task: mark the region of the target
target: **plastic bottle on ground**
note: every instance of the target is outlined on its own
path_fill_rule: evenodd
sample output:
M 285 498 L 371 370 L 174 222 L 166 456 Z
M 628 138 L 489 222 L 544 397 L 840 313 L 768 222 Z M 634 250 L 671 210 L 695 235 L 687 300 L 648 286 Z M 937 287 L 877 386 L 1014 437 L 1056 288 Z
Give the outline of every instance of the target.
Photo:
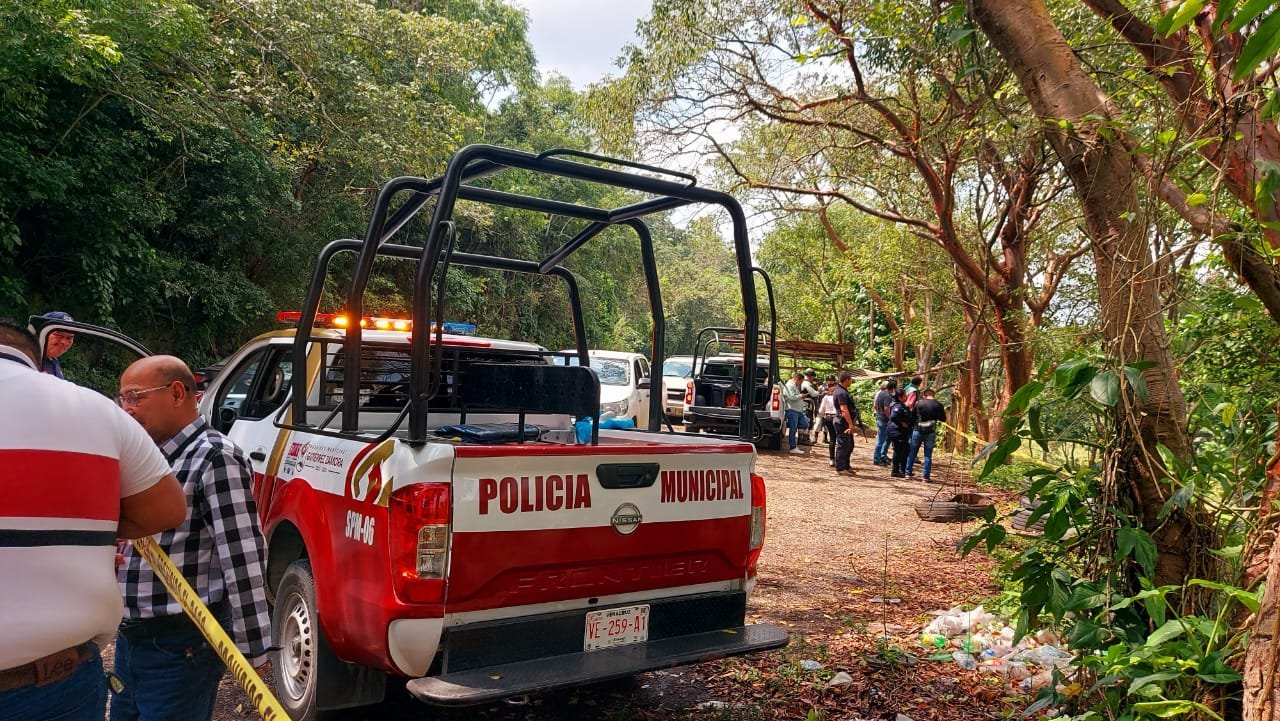
M 970 670 L 976 669 L 977 665 L 976 659 L 969 653 L 960 650 L 952 652 L 952 657 L 956 664 L 963 669 Z
M 1025 662 L 1018 661 L 1004 661 L 1000 667 L 1000 673 L 1012 681 L 1020 681 L 1031 676 L 1031 671 Z

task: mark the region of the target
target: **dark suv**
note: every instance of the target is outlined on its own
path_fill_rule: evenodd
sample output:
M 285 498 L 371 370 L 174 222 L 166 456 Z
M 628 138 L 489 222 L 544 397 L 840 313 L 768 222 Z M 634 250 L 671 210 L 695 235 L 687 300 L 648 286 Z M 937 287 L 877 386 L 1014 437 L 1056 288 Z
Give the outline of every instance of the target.
M 776 355 L 757 356 L 754 383 L 744 383 L 745 369 L 744 357 L 741 353 L 717 352 L 720 347 L 732 347 L 740 344 L 741 332 L 730 329 L 704 329 L 699 335 L 699 341 L 694 357 L 697 370 L 687 385 L 683 410 L 685 430 L 693 432 L 703 431 L 727 435 L 739 435 L 744 392 L 749 386 L 753 401 L 755 425 L 750 436 L 758 446 L 769 449 L 780 449 L 784 415 Z

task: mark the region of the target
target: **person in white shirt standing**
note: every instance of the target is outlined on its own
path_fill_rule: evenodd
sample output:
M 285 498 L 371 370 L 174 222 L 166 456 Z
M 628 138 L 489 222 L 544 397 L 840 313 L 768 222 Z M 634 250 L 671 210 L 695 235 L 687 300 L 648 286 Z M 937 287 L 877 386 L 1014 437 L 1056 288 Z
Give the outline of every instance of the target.
M 789 453 L 797 455 L 801 455 L 805 452 L 798 448 L 798 429 L 809 429 L 809 421 L 805 414 L 806 404 L 806 395 L 802 389 L 803 374 L 796 371 L 791 379 L 784 384 L 781 394 L 785 409 L 785 418 L 788 437 Z
M 123 610 L 114 570 L 116 537 L 137 538 L 179 525 L 186 517 L 185 497 L 167 462 L 142 429 L 105 396 L 39 372 L 37 342 L 23 327 L 0 320 L 0 578 L 0 703 L 0 721 L 103 721 L 107 690 L 98 643 L 112 637 Z
M 820 426 L 825 436 L 829 453 L 830 466 L 835 466 L 835 442 L 837 433 L 834 424 L 836 413 L 833 391 L 837 383 L 834 375 L 829 375 L 826 379 L 825 392 L 822 396 L 818 410 L 818 415 Z

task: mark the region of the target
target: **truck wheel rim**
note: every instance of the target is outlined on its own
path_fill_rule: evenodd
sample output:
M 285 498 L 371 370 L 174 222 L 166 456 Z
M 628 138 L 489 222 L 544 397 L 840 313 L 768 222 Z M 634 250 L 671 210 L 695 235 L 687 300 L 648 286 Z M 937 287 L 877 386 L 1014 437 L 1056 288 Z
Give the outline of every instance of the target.
M 281 632 L 281 679 L 289 697 L 297 702 L 303 699 L 311 682 L 314 666 L 314 639 L 310 615 L 304 601 L 296 595 L 290 597 L 290 608 Z

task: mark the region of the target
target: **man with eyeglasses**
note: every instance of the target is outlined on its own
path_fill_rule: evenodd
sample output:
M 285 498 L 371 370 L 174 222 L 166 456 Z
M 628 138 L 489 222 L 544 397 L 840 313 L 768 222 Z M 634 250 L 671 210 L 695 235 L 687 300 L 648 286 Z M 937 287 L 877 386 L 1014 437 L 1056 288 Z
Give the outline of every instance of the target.
M 117 403 L 142 426 L 166 456 L 186 493 L 191 514 L 184 524 L 155 538 L 249 661 L 265 674 L 270 643 L 270 621 L 265 593 L 265 544 L 252 495 L 252 470 L 243 451 L 198 415 L 193 374 L 184 362 L 172 356 L 155 356 L 136 361 L 122 375 Z M 111 721 L 156 720 L 208 721 L 212 716 L 219 681 L 226 669 L 222 661 L 140 555 L 131 548 L 126 550 L 118 576 L 126 607 L 115 648 L 115 670 L 124 687 L 113 695 Z
M 54 331 L 47 337 L 42 362 L 42 372 L 61 378 L 64 377 L 59 358 L 69 350 L 74 342 L 75 334 L 69 331 Z M 47 319 L 75 322 L 73 318 L 68 313 L 61 311 L 50 311 L 41 316 Z
M 0 639 L 0 721 L 103 721 L 107 691 L 99 649 L 114 633 L 123 609 L 113 567 L 117 537 L 138 538 L 180 524 L 186 517 L 186 500 L 164 457 L 137 424 L 97 392 L 43 375 L 37 367 L 38 342 L 25 328 L 9 321 L 0 321 L 0 410 L 0 481 Z

